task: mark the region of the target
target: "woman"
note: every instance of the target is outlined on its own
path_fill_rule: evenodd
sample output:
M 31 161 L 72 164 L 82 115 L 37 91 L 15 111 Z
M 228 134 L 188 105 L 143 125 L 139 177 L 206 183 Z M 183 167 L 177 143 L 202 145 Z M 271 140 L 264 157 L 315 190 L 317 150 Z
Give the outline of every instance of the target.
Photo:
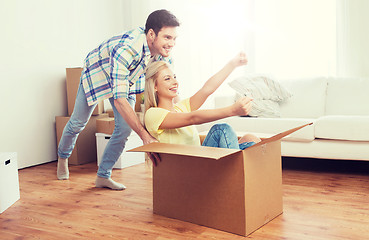
M 228 117 L 235 116 L 248 115 L 251 109 L 252 99 L 246 97 L 242 98 L 229 107 L 205 110 L 198 110 L 209 96 L 218 88 L 235 68 L 247 64 L 247 59 L 244 53 L 240 53 L 230 61 L 217 73 L 208 80 L 200 90 L 191 97 L 175 104 L 174 100 L 178 95 L 178 82 L 174 74 L 167 63 L 161 61 L 150 63 L 147 67 L 146 71 L 145 94 L 145 126 L 149 133 L 160 142 L 178 144 L 201 145 L 199 135 L 194 125 L 213 121 Z M 202 144 L 204 146 L 238 149 L 244 149 L 260 141 L 259 137 L 249 134 L 244 136 L 239 140 L 231 127 L 227 124 L 216 124 L 210 130 Z

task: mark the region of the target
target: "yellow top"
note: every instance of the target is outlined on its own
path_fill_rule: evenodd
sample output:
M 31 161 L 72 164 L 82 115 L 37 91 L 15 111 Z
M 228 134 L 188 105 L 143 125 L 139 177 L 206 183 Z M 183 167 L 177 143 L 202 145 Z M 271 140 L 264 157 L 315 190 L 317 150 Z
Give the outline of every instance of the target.
M 145 118 L 145 125 L 148 132 L 160 142 L 163 143 L 181 144 L 190 145 L 196 145 L 201 146 L 200 141 L 199 134 L 195 126 L 192 125 L 184 127 L 173 129 L 159 129 L 159 128 L 166 116 L 170 111 L 162 108 L 156 107 L 152 107 L 146 111 Z M 174 107 L 176 112 L 191 112 L 190 104 L 190 100 L 189 98 L 177 103 Z

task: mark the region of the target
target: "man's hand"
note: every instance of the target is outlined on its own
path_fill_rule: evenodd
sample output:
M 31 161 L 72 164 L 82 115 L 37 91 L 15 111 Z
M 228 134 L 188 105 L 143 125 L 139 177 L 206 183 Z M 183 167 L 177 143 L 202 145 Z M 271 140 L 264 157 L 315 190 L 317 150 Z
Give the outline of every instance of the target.
M 137 117 L 136 113 L 134 111 L 127 100 L 127 99 L 123 98 L 119 98 L 114 100 L 114 104 L 118 111 L 127 123 L 132 129 L 134 131 L 139 135 L 142 140 L 144 145 L 147 144 L 158 141 L 150 135 L 145 129 L 142 125 Z M 158 154 L 154 153 L 148 153 L 148 155 L 151 160 L 156 167 L 157 163 L 161 160 Z
M 157 166 L 158 162 L 161 161 L 160 157 L 158 153 L 148 152 L 147 151 L 148 156 L 154 165 L 155 166 Z
M 154 165 L 154 166 L 158 166 L 157 165 L 161 160 L 159 154 L 157 153 L 147 152 L 148 156 Z M 158 142 L 157 140 L 150 135 L 147 138 L 143 139 L 143 143 L 144 145 L 149 144 L 153 142 Z

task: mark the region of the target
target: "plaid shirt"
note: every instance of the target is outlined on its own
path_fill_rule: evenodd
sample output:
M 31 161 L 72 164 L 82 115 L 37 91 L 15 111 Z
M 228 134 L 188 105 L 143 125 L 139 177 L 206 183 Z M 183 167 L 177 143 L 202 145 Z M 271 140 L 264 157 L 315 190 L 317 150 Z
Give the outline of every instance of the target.
M 144 70 L 151 55 L 147 43 L 144 28 L 140 27 L 109 39 L 105 41 L 98 47 L 89 53 L 85 60 L 84 67 L 81 79 L 86 96 L 89 107 L 99 101 L 112 97 L 116 98 L 126 98 L 131 94 L 143 93 L 145 84 Z M 171 58 L 165 58 L 161 56 L 155 56 L 154 61 L 163 60 L 172 63 Z

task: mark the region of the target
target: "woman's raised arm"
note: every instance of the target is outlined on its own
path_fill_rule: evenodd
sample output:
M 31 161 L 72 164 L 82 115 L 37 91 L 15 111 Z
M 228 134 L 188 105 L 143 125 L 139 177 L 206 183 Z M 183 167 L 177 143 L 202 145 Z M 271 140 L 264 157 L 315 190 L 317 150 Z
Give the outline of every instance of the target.
M 205 83 L 201 89 L 197 92 L 190 98 L 191 110 L 194 111 L 200 108 L 206 100 L 225 80 L 232 72 L 235 68 L 241 66 L 246 65 L 248 60 L 247 59 L 245 53 L 242 52 L 238 54 L 232 59 L 219 71 L 208 80 Z

